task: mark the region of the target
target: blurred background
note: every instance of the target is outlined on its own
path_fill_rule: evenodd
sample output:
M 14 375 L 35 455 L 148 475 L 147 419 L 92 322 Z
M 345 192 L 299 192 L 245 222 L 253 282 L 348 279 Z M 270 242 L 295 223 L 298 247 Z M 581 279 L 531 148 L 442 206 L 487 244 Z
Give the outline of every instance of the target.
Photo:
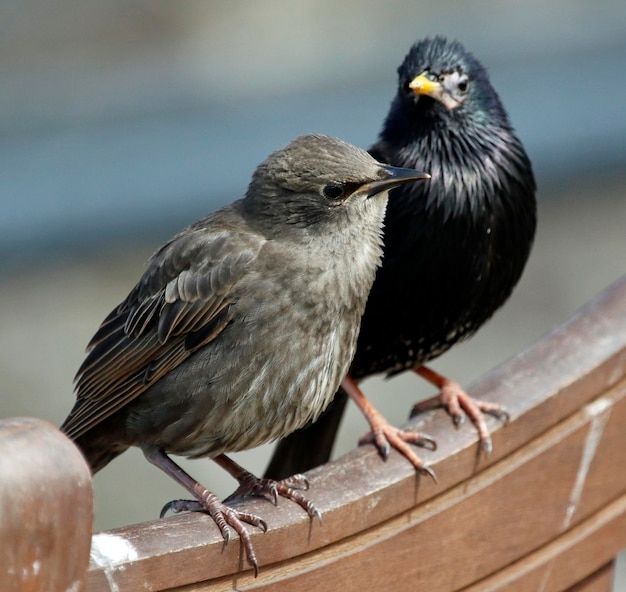
M 626 115 L 626 4 L 623 0 L 494 2 L 341 1 L 236 3 L 224 1 L 104 0 L 89 3 L 76 0 L 0 0 L 0 389 L 0 416 L 41 416 L 59 425 L 73 404 L 72 378 L 82 359 L 84 347 L 102 319 L 130 290 L 152 250 L 185 225 L 243 194 L 253 169 L 267 154 L 303 132 L 326 132 L 367 148 L 375 139 L 396 89 L 396 69 L 414 40 L 438 33 L 461 40 L 485 65 L 535 166 L 539 188 L 539 230 L 531 261 L 513 298 L 475 338 L 436 361 L 433 367 L 467 384 L 567 319 L 576 309 L 623 274 L 626 258 Z M 183 494 L 175 484 L 131 450 L 96 476 L 96 529 L 103 529 L 157 517 L 162 504 Z M 416 398 L 434 394 L 422 380 L 403 376 L 384 383 L 376 378 L 365 383 L 365 391 L 392 422 L 402 423 Z M 236 485 L 208 461 L 186 463 L 195 478 L 225 497 Z M 336 454 L 350 450 L 367 426 L 352 408 L 343 427 Z M 237 456 L 251 471 L 262 473 L 271 449 L 269 445 Z

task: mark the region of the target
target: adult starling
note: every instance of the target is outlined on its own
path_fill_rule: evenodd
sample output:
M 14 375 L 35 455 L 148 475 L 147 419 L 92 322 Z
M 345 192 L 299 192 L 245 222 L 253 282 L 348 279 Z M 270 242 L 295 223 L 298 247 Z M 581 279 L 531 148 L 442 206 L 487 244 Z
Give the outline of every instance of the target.
M 530 253 L 536 226 L 535 184 L 531 164 L 481 63 L 459 43 L 436 37 L 415 43 L 399 68 L 399 86 L 378 140 L 369 151 L 376 158 L 394 165 L 428 170 L 432 178 L 428 184 L 416 184 L 393 190 L 385 221 L 384 258 L 368 301 L 350 374 L 344 385 L 369 420 L 373 432 L 364 439 L 374 440 L 384 457 L 390 445 L 400 450 L 418 469 L 424 466 L 407 442 L 420 442 L 418 435 L 391 427 L 361 394 L 355 381 L 377 373 L 394 374 L 411 369 L 441 390 L 438 396 L 415 406 L 413 413 L 442 404 L 458 426 L 467 414 L 478 429 L 482 447 L 489 452 L 492 442 L 482 413 L 490 413 L 505 419 L 507 414 L 497 405 L 471 399 L 458 384 L 422 365 L 473 334 L 507 300 L 520 277 Z M 317 423 L 293 434 L 279 443 L 265 475 L 277 477 L 307 470 L 328 460 L 347 397 L 341 390 Z
M 87 357 L 76 375 L 76 403 L 61 428 L 81 448 L 94 473 L 131 446 L 141 447 L 145 457 L 194 495 L 195 501 L 172 501 L 166 508 L 203 510 L 212 516 L 227 541 L 232 527 L 241 537 L 249 563 L 257 570 L 257 561 L 244 522 L 266 529 L 262 518 L 228 507 L 171 460 L 167 454 L 212 458 L 240 482 L 239 493 L 273 497 L 280 495 L 298 503 L 313 516 L 318 511 L 296 488 L 306 485 L 303 477 L 281 482 L 259 480 L 225 456 L 226 452 L 243 450 L 278 438 L 316 418 L 332 398 L 353 357 L 360 321 L 381 255 L 381 229 L 389 188 L 428 176 L 420 172 L 385 166 L 360 149 L 328 136 L 306 135 L 269 156 L 255 171 L 245 197 L 186 228 L 158 250 L 150 259 L 146 271 L 124 301 L 109 314 L 89 344 Z

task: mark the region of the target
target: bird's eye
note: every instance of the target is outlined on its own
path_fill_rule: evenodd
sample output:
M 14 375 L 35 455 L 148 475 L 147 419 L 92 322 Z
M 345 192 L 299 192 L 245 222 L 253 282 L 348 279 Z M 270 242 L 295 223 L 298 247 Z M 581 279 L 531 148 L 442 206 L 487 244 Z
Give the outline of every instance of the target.
M 323 187 L 323 194 L 327 199 L 332 200 L 338 200 L 344 196 L 345 190 L 343 186 L 334 184 L 329 184 Z
M 469 86 L 469 82 L 468 78 L 464 77 L 458 81 L 457 87 L 459 91 L 463 93 L 467 92 Z

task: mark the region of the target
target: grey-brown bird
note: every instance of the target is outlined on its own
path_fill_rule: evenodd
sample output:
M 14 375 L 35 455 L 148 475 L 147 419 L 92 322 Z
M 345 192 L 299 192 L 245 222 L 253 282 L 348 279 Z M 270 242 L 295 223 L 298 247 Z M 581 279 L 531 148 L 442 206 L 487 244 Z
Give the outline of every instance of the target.
M 398 87 L 378 140 L 369 151 L 376 158 L 396 166 L 423 168 L 433 176 L 429 183 L 400 187 L 392 193 L 385 221 L 385 253 L 364 313 L 357 349 L 345 387 L 317 423 L 291 435 L 278 446 L 266 474 L 275 477 L 303 471 L 328 460 L 348 393 L 367 417 L 373 432 L 366 440 L 373 440 L 384 457 L 394 446 L 419 469 L 425 468 L 409 443 L 425 443 L 422 435 L 390 426 L 362 395 L 356 381 L 379 372 L 390 376 L 410 369 L 440 389 L 439 395 L 414 407 L 413 413 L 442 404 L 458 426 L 466 415 L 476 425 L 483 450 L 491 450 L 491 439 L 484 416 L 485 412 L 506 419 L 506 414 L 497 404 L 471 399 L 457 383 L 424 365 L 461 341 L 470 337 L 506 302 L 520 278 L 530 254 L 536 227 L 535 183 L 531 163 L 482 64 L 458 42 L 436 37 L 414 43 L 398 70 Z
M 270 155 L 256 170 L 244 198 L 191 225 L 171 239 L 150 258 L 146 271 L 124 301 L 110 313 L 88 345 L 88 354 L 75 379 L 77 400 L 61 429 L 77 443 L 95 473 L 130 446 L 139 446 L 146 458 L 190 492 L 195 500 L 173 502 L 165 508 L 202 510 L 212 516 L 227 541 L 233 528 L 240 536 L 249 562 L 257 572 L 257 560 L 244 522 L 266 530 L 263 519 L 227 506 L 170 459 L 169 454 L 212 458 L 240 482 L 238 493 L 273 497 L 280 495 L 299 503 L 312 517 L 318 511 L 296 488 L 306 486 L 302 477 L 280 482 L 258 479 L 225 456 L 225 452 L 244 450 L 281 437 L 316 418 L 331 400 L 353 358 L 362 313 L 382 255 L 381 230 L 389 188 L 429 176 L 420 172 L 381 165 L 366 152 L 340 140 L 320 135 L 305 135 Z

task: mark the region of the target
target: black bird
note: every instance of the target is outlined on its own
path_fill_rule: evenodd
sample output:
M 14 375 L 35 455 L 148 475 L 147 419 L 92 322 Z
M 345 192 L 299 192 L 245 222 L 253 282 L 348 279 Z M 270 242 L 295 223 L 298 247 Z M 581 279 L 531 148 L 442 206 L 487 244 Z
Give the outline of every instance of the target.
M 428 176 L 420 172 L 383 166 L 363 150 L 328 136 L 307 135 L 269 156 L 256 170 L 244 198 L 204 218 L 176 235 L 153 255 L 142 277 L 124 301 L 108 315 L 88 346 L 88 354 L 76 377 L 77 401 L 61 429 L 77 443 L 95 473 L 130 446 L 139 446 L 147 459 L 189 491 L 196 500 L 171 502 L 165 509 L 205 511 L 212 516 L 227 541 L 232 527 L 240 536 L 249 562 L 257 572 L 257 560 L 243 521 L 266 530 L 263 519 L 227 506 L 174 463 L 167 454 L 212 458 L 240 482 L 239 495 L 283 496 L 300 504 L 312 516 L 320 514 L 298 489 L 307 487 L 304 477 L 278 482 L 257 479 L 223 454 L 250 448 L 278 438 L 316 418 L 334 396 L 354 354 L 361 316 L 382 255 L 381 230 L 389 188 Z
M 483 66 L 462 44 L 438 36 L 415 43 L 398 70 L 399 86 L 378 140 L 369 151 L 376 158 L 394 165 L 427 170 L 432 178 L 428 184 L 415 184 L 393 190 L 385 220 L 384 258 L 368 301 L 350 374 L 343 386 L 362 409 L 373 430 L 363 441 L 374 440 L 385 457 L 390 445 L 400 450 L 418 469 L 424 466 L 407 442 L 428 443 L 418 435 L 391 427 L 371 406 L 358 389 L 356 381 L 376 373 L 391 375 L 411 369 L 441 390 L 438 396 L 415 406 L 412 413 L 443 404 L 457 425 L 464 420 L 463 410 L 477 427 L 483 449 L 491 450 L 491 439 L 482 413 L 491 413 L 506 420 L 506 413 L 497 405 L 471 399 L 458 384 L 423 365 L 478 330 L 509 297 L 522 273 L 530 253 L 536 226 L 535 184 L 531 163 Z M 318 422 L 290 435 L 278 445 L 266 474 L 276 477 L 310 469 L 328 460 L 347 398 L 341 390 Z

